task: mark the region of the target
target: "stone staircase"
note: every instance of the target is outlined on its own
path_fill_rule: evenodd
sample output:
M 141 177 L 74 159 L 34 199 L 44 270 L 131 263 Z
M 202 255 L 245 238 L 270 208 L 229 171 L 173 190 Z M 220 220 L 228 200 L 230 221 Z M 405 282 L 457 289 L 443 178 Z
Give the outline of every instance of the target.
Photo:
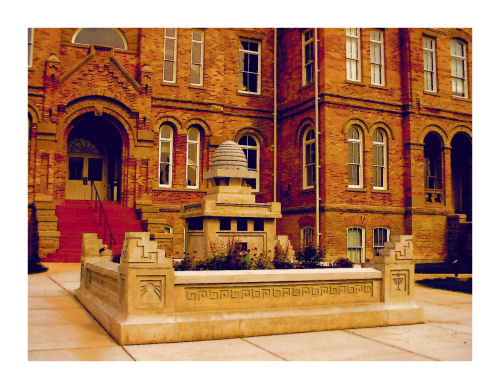
M 66 200 L 64 205 L 58 205 L 55 212 L 58 219 L 57 229 L 60 233 L 59 248 L 55 253 L 49 254 L 46 258 L 42 258 L 42 262 L 80 262 L 81 258 L 82 242 L 82 233 L 96 233 L 103 242 L 111 250 L 114 257 L 119 256 L 121 252 L 124 238 L 126 231 L 142 231 L 141 224 L 133 208 L 127 208 L 116 202 L 108 201 L 102 201 L 103 208 L 109 223 L 113 236 L 115 240 L 111 246 L 109 243 L 109 235 L 104 236 L 104 222 L 99 223 L 99 208 L 95 206 L 95 201 L 79 200 Z

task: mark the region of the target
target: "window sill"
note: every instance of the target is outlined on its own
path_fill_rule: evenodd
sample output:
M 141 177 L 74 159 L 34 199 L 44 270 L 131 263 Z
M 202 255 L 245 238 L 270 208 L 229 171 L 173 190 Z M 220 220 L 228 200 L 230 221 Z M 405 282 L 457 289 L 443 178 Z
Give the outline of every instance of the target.
M 471 99 L 467 97 L 465 97 L 453 96 L 452 94 L 451 98 L 454 100 L 466 102 L 471 103 L 472 101 Z
M 367 86 L 361 81 L 356 81 L 348 80 L 343 81 L 347 84 L 360 86 L 365 87 Z
M 388 92 L 389 88 L 385 85 L 381 85 L 369 84 L 370 88 L 385 90 L 387 90 Z
M 362 192 L 366 193 L 367 191 L 367 189 L 365 188 L 361 188 L 350 187 L 346 188 L 346 191 L 357 192 Z
M 315 187 L 311 187 L 313 188 L 307 188 L 301 189 L 301 191 L 299 192 L 304 193 L 308 193 L 312 192 L 311 193 L 315 192 L 316 188 L 315 190 Z
M 202 85 L 189 85 L 189 88 L 201 90 L 206 90 L 206 87 Z
M 314 82 L 311 82 L 305 85 L 302 85 L 299 89 L 299 91 L 305 90 L 309 88 L 314 85 Z
M 34 72 L 35 70 L 33 66 L 29 66 L 31 67 L 28 67 L 28 72 Z
M 251 92 L 247 92 L 237 90 L 237 95 L 249 97 L 262 97 L 262 95 L 259 91 L 259 93 Z
M 377 189 L 373 188 L 372 191 L 372 193 L 390 194 L 392 193 L 392 191 L 387 189 Z
M 438 92 L 425 91 L 424 89 L 423 94 L 424 94 L 437 97 L 441 97 L 440 94 L 436 93 Z
M 172 83 L 164 81 L 162 81 L 161 84 L 162 85 L 168 86 L 179 87 L 179 84 L 176 82 L 172 82 Z

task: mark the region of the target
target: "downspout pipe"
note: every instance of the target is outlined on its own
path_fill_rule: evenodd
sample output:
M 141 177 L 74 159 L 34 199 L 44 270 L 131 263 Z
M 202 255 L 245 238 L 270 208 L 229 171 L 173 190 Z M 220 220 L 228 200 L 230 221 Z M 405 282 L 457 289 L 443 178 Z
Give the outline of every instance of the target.
M 319 108 L 318 85 L 319 62 L 318 59 L 318 29 L 314 27 L 314 63 L 315 69 L 314 74 L 315 96 L 315 152 L 316 160 L 315 167 L 316 211 L 315 219 L 316 223 L 316 247 L 319 247 L 320 243 L 320 212 L 319 214 L 320 206 L 320 174 L 319 176 L 320 169 L 319 146 L 320 135 L 319 126 Z
M 274 93 L 273 100 L 274 98 L 273 107 L 273 170 L 273 202 L 277 202 L 277 28 L 274 28 L 273 66 L 273 95 Z

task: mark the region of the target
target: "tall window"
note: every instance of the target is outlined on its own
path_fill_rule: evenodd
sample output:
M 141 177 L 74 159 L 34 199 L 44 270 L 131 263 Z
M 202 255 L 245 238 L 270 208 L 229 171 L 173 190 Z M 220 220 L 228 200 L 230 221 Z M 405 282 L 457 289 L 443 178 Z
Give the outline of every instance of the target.
M 260 52 L 260 42 L 255 41 L 241 40 L 239 48 L 239 92 L 259 94 L 260 92 L 260 69 L 261 65 Z
M 458 40 L 454 39 L 451 42 L 451 58 L 452 92 L 453 96 L 463 97 L 467 97 L 466 72 L 466 47 L 464 43 Z
M 383 30 L 379 29 L 372 29 L 370 32 L 370 50 L 371 72 L 371 85 L 385 85 L 384 68 L 384 45 L 383 47 L 384 35 Z
M 354 125 L 349 128 L 348 133 L 348 187 L 362 187 L 362 145 L 361 130 L 356 126 Z
M 204 30 L 193 30 L 192 33 L 191 56 L 191 84 L 199 86 L 203 85 L 203 67 L 204 45 Z
M 313 82 L 314 73 L 314 46 L 313 39 L 314 37 L 313 30 L 306 30 L 302 35 L 302 85 L 308 85 Z
M 384 227 L 378 227 L 373 230 L 373 243 L 374 255 L 378 256 L 379 255 L 379 251 L 384 248 L 384 244 L 389 240 L 389 229 Z
M 251 171 L 255 171 L 259 173 L 260 161 L 260 149 L 258 141 L 254 137 L 250 135 L 245 135 L 237 142 L 242 148 L 245 155 L 247 159 L 248 165 L 248 169 Z M 247 181 L 250 185 L 255 191 L 259 191 L 259 174 L 256 179 L 247 179 Z
M 173 28 L 165 28 L 164 43 L 164 62 L 163 81 L 171 83 L 175 83 L 176 79 L 176 73 L 177 51 L 177 29 Z
M 187 138 L 187 149 L 186 176 L 187 188 L 199 188 L 199 163 L 200 141 L 200 131 L 194 127 L 190 127 L 188 131 Z
M 303 248 L 314 245 L 314 229 L 311 227 L 302 227 L 300 231 L 300 247 Z
M 33 41 L 34 29 L 32 28 L 28 28 L 28 67 L 31 67 L 32 65 Z
M 117 30 L 112 28 L 82 28 L 74 35 L 73 39 L 73 43 L 83 44 L 88 45 L 95 45 L 106 46 L 115 48 L 120 49 L 127 49 L 127 44 L 125 39 L 121 33 Z
M 360 28 L 346 28 L 346 76 L 347 80 L 356 81 L 361 81 L 361 68 L 360 64 L 361 60 L 360 51 Z
M 365 254 L 364 235 L 364 229 L 360 227 L 350 227 L 347 231 L 347 256 L 349 260 L 355 263 L 364 263 Z
M 384 131 L 380 129 L 376 129 L 373 135 L 373 185 L 374 189 L 387 189 L 386 168 L 387 161 L 386 144 L 386 137 Z
M 315 165 L 316 161 L 315 148 L 315 133 L 314 129 L 308 129 L 305 133 L 303 141 L 303 188 L 305 189 L 314 187 L 315 181 Z
M 173 137 L 174 131 L 172 125 L 165 123 L 160 126 L 159 138 L 160 136 L 159 143 L 160 144 L 159 151 L 159 185 L 163 187 L 171 187 L 172 185 L 173 153 L 172 155 L 173 147 Z
M 436 76 L 436 59 L 435 55 L 436 47 L 436 40 L 433 38 L 423 36 L 423 41 L 424 68 L 424 91 L 435 92 L 437 91 Z
M 439 137 L 435 134 L 431 133 L 426 136 L 424 140 L 424 148 L 425 170 L 425 189 L 441 189 L 441 143 Z

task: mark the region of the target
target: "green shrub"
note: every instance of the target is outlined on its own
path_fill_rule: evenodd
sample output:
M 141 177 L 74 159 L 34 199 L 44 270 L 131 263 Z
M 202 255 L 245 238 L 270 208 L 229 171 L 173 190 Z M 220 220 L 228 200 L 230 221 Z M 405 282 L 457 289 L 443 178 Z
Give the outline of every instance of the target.
M 286 247 L 283 248 L 279 245 L 276 246 L 274 252 L 273 264 L 274 268 L 279 269 L 290 269 L 295 267 L 295 265 L 289 254 L 289 244 L 288 241 Z
M 338 268 L 352 268 L 353 266 L 353 262 L 352 262 L 347 258 L 339 258 L 329 267 Z
M 324 256 L 324 254 L 320 247 L 310 245 L 303 248 L 298 252 L 297 251 L 295 259 L 297 262 L 297 268 L 317 268 L 322 267 L 321 262 Z

